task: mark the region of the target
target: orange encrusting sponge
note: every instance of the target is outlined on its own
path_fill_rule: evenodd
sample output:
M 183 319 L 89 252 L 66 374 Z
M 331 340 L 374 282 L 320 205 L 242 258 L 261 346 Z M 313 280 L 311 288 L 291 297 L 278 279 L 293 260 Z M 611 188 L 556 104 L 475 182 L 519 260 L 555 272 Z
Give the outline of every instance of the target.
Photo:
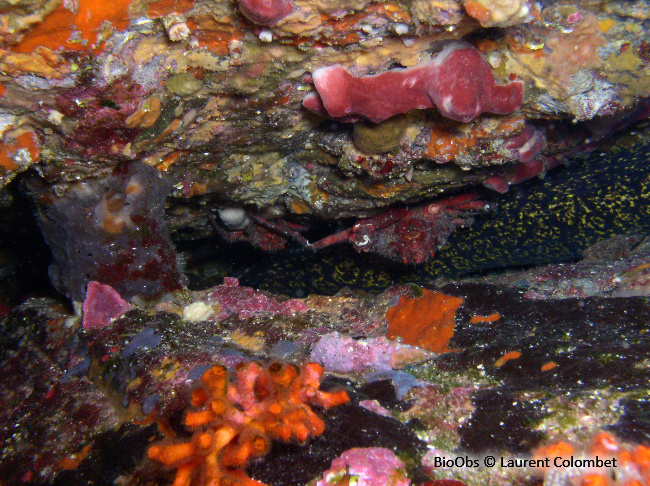
M 450 351 L 448 345 L 454 333 L 455 324 L 454 319 L 457 308 L 463 303 L 462 298 L 422 289 L 422 296 L 413 298 L 403 295 L 399 298 L 399 302 L 385 313 L 389 326 L 387 335 L 388 339 L 402 338 L 404 343 L 424 348 L 437 353 L 442 353 Z
M 327 408 L 346 403 L 350 399 L 345 391 L 326 392 L 319 390 L 323 368 L 315 363 L 307 363 L 300 367 L 290 364 L 274 363 L 265 368 L 254 362 L 240 363 L 235 369 L 234 380 L 230 380 L 226 369 L 221 366 L 213 366 L 202 375 L 199 386 L 190 395 L 190 406 L 183 421 L 186 429 L 195 433 L 189 441 L 181 442 L 162 441 L 151 446 L 148 451 L 148 457 L 166 466 L 176 468 L 176 474 L 173 486 L 189 486 L 195 477 L 201 478 L 201 484 L 212 486 L 231 483 L 243 486 L 265 486 L 259 482 L 247 477 L 241 470 L 251 458 L 262 456 L 270 450 L 270 441 L 276 439 L 284 441 L 295 440 L 302 442 L 323 433 L 326 424 L 312 411 L 310 404 Z

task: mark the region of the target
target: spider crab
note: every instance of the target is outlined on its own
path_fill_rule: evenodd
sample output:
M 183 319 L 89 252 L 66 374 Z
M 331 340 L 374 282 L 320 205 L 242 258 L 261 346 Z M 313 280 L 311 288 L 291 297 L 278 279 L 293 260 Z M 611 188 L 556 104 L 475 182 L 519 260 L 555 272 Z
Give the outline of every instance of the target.
M 377 215 L 359 220 L 350 228 L 326 237 L 311 245 L 312 249 L 316 250 L 342 242 L 350 242 L 357 251 L 375 253 L 406 264 L 418 264 L 427 261 L 445 243 L 448 237 L 456 228 L 470 225 L 473 221 L 471 215 L 488 209 L 488 204 L 479 200 L 476 193 L 468 193 L 409 208 L 403 207 L 391 208 Z
M 358 220 L 352 227 L 328 236 L 314 243 L 309 243 L 301 233 L 307 227 L 279 219 L 272 222 L 257 215 L 249 215 L 245 212 L 237 213 L 238 218 L 229 218 L 230 214 L 220 212 L 220 217 L 226 227 L 219 229 L 220 234 L 230 241 L 245 240 L 266 250 L 280 250 L 288 240 L 292 239 L 304 246 L 316 251 L 335 244 L 348 242 L 359 252 L 375 253 L 387 258 L 407 264 L 417 264 L 425 262 L 445 243 L 448 237 L 456 228 L 470 225 L 473 221 L 472 215 L 487 210 L 490 205 L 478 199 L 477 193 L 467 193 L 411 207 L 392 207 L 376 215 Z

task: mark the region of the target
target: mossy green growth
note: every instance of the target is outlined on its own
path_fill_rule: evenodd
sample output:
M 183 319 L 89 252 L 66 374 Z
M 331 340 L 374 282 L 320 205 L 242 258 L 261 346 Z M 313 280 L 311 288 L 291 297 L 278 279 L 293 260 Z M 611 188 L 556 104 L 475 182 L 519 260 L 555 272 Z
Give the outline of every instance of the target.
M 420 287 L 416 285 L 411 285 L 410 287 L 411 293 L 412 293 L 414 297 L 419 298 L 423 296 L 424 295 L 421 287 Z
M 196 78 L 191 73 L 180 73 L 172 76 L 166 80 L 165 87 L 172 93 L 182 98 L 190 97 L 200 89 L 203 85 L 202 81 Z
M 381 154 L 389 152 L 398 147 L 405 133 L 409 119 L 407 115 L 397 115 L 377 124 L 364 121 L 360 121 L 353 124 L 353 137 L 354 143 L 359 150 L 367 154 Z
M 566 393 L 550 398 L 544 405 L 545 417 L 539 422 L 534 425 L 535 429 L 544 433 L 547 441 L 565 440 L 574 443 L 587 443 L 593 435 L 595 430 L 600 430 L 617 423 L 624 411 L 619 402 L 628 394 L 612 390 L 602 390 L 594 390 L 586 394 L 574 394 Z
M 407 371 L 418 379 L 434 384 L 439 387 L 442 393 L 446 393 L 455 388 L 462 387 L 475 387 L 480 388 L 497 386 L 502 383 L 501 380 L 495 378 L 486 373 L 484 369 L 477 367 L 473 367 L 461 370 L 448 371 L 442 370 L 437 366 L 435 360 L 423 364 L 411 367 Z
M 420 380 L 433 384 L 433 388 L 429 388 L 423 392 L 415 389 L 410 397 L 415 399 L 415 404 L 406 414 L 406 419 L 417 418 L 420 422 L 425 424 L 426 428 L 417 432 L 418 437 L 428 443 L 432 447 L 448 452 L 452 452 L 460 446 L 461 438 L 458 428 L 454 424 L 459 424 L 467 421 L 472 412 L 467 405 L 471 398 L 478 390 L 499 385 L 500 381 L 494 379 L 476 367 L 464 370 L 444 371 L 439 369 L 435 362 L 430 362 L 408 368 L 410 373 Z

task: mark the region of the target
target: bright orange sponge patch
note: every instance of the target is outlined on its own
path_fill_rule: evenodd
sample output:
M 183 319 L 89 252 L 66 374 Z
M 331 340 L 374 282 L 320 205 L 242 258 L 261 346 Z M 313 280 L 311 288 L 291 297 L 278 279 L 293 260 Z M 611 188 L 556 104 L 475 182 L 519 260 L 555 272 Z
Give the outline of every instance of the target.
M 387 336 L 390 339 L 401 338 L 405 344 L 417 346 L 438 353 L 442 353 L 450 351 L 448 344 L 454 333 L 455 322 L 454 321 L 456 310 L 464 302 L 462 298 L 447 295 L 440 292 L 435 292 L 423 289 L 421 297 L 415 297 L 401 296 L 397 304 L 389 309 L 386 314 L 389 325 Z
M 91 47 L 97 43 L 99 30 L 104 22 L 109 22 L 116 30 L 123 30 L 129 25 L 129 17 L 127 10 L 131 0 L 115 0 L 108 2 L 93 0 L 81 0 L 76 3 L 76 11 L 72 12 L 62 5 L 59 6 L 42 21 L 27 31 L 21 42 L 12 48 L 13 52 L 28 53 L 41 46 L 56 50 L 62 47 L 67 50 L 84 50 L 88 47 L 84 43 L 73 40 L 73 33 L 77 32 L 83 41 L 88 41 Z

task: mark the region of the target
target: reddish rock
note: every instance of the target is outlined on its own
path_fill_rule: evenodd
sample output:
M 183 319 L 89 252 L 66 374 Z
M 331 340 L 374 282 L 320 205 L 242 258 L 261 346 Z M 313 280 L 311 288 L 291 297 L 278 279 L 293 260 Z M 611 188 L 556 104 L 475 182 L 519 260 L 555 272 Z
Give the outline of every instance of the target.
M 215 287 L 211 292 L 210 297 L 210 301 L 220 306 L 219 318 L 223 318 L 232 313 L 235 313 L 245 318 L 262 313 L 270 313 L 288 316 L 306 312 L 307 308 L 306 304 L 299 299 L 291 299 L 284 301 L 280 301 L 273 297 L 249 287 L 239 286 L 239 281 L 235 278 L 225 278 L 223 285 Z
M 83 303 L 83 329 L 100 329 L 109 325 L 111 321 L 130 309 L 129 303 L 124 300 L 115 289 L 108 285 L 104 285 L 96 281 L 90 281 L 88 287 L 86 297 Z

